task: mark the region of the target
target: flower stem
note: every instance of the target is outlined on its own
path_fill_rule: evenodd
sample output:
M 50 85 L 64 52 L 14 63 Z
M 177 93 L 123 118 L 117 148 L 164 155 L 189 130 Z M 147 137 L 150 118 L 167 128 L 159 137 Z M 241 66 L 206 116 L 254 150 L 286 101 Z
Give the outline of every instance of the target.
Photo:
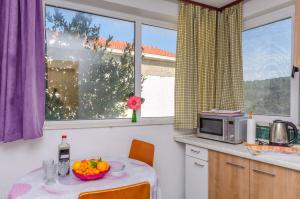
M 137 121 L 137 119 L 136 110 L 133 110 L 132 117 L 132 123 L 136 123 Z

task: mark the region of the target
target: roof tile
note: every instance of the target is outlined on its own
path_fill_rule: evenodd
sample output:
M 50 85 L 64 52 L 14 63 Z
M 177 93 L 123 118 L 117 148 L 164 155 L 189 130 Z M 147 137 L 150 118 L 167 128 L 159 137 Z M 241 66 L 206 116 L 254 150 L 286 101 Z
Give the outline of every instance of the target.
M 143 51 L 145 53 L 150 54 L 163 56 L 170 57 L 176 57 L 176 54 L 169 51 L 164 50 L 160 48 L 147 45 L 142 45 Z M 120 49 L 120 50 L 125 48 L 127 44 L 127 42 L 115 40 L 112 40 L 110 43 L 110 48 L 116 49 Z M 102 38 L 100 38 L 97 40 L 97 44 L 100 44 L 104 46 L 106 42 L 106 39 Z

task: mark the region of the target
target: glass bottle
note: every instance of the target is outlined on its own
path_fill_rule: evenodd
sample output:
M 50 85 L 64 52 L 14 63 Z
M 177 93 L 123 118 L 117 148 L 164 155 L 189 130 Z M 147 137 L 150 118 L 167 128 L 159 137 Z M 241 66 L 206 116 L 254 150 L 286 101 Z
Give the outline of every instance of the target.
M 61 176 L 66 176 L 70 174 L 70 146 L 67 142 L 67 135 L 62 135 L 62 139 L 61 143 L 58 146 L 58 175 Z

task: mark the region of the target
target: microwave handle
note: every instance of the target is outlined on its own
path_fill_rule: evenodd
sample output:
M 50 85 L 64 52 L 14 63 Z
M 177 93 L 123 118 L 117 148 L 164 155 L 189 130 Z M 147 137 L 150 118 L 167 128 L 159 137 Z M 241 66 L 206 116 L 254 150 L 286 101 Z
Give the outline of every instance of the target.
M 223 139 L 224 141 L 228 139 L 227 123 L 227 120 L 223 119 L 222 118 L 223 126 Z

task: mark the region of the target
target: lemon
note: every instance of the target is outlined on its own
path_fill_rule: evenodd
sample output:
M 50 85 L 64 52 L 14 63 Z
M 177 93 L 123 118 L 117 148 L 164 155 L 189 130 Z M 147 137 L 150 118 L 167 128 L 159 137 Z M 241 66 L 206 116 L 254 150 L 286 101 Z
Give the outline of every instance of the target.
M 81 162 L 79 161 L 75 161 L 73 164 L 73 170 L 75 170 L 75 171 L 79 169 L 81 166 Z

